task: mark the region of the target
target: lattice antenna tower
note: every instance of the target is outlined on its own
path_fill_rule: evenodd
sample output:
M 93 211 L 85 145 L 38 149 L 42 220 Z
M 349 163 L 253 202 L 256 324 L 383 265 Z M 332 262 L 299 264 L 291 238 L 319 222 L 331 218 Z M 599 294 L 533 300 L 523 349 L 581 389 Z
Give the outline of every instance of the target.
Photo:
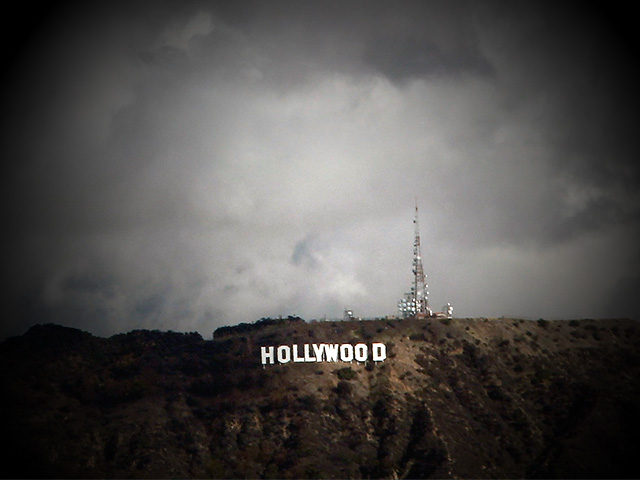
M 414 311 L 416 316 L 430 315 L 431 313 L 428 303 L 428 286 L 426 280 L 427 276 L 424 272 L 420 246 L 421 246 L 418 219 L 418 206 L 416 201 L 414 222 L 415 232 L 413 256 L 413 268 L 414 280 L 412 290 L 413 303 Z

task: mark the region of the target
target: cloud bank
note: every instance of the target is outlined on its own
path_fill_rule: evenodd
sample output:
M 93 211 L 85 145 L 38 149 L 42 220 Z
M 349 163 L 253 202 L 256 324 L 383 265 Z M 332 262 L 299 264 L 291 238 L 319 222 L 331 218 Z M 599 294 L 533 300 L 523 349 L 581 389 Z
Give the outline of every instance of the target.
M 637 86 L 637 51 L 622 11 L 548 6 L 421 2 L 325 2 L 137 3 L 61 6 L 23 24 L 21 41 L 14 41 L 3 89 L 4 223 L 6 334 L 19 333 L 34 322 L 53 321 L 105 335 L 134 328 L 197 330 L 206 335 L 219 326 L 270 316 L 297 314 L 307 318 L 339 317 L 346 306 L 362 316 L 394 314 L 396 301 L 410 286 L 414 200 L 419 201 L 424 263 L 434 309 L 450 300 L 456 316 L 507 316 L 559 318 L 639 315 L 638 192 Z

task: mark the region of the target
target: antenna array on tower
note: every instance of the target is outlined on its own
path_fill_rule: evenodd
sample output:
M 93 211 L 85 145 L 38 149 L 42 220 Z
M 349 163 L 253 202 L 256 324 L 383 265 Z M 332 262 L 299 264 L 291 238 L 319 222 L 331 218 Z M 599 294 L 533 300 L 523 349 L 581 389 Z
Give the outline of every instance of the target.
M 428 286 L 426 282 L 427 275 L 424 272 L 422 261 L 420 246 L 421 246 L 418 222 L 418 207 L 416 201 L 414 223 L 415 231 L 412 268 L 413 278 L 413 284 L 410 290 L 398 303 L 399 314 L 403 317 L 423 317 L 432 316 L 432 312 L 429 307 L 428 298 Z

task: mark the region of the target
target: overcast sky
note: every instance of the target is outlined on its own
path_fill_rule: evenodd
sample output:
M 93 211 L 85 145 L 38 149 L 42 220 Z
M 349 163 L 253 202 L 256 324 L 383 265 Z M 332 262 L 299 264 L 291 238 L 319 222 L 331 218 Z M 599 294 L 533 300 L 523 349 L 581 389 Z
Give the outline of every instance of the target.
M 7 21 L 18 26 L 2 39 L 6 69 L 2 82 L 3 225 L 3 281 L 5 312 L 1 336 L 19 334 L 35 323 L 54 322 L 106 335 L 138 328 L 198 331 L 210 339 L 212 329 L 267 316 L 340 317 L 345 306 L 364 317 L 392 314 L 411 281 L 414 201 L 419 201 L 424 266 L 434 310 L 451 301 L 455 316 L 501 316 L 559 318 L 640 316 L 640 226 L 637 35 L 623 4 L 606 7 L 534 2 L 261 2 L 111 2 L 53 6 L 39 11 L 25 10 Z

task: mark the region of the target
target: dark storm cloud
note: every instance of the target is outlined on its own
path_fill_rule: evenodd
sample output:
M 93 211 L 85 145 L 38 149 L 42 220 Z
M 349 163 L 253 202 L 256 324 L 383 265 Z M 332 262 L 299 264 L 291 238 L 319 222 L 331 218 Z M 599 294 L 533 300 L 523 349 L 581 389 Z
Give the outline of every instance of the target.
M 640 318 L 640 306 L 636 300 L 638 291 L 640 291 L 640 276 L 636 275 L 630 275 L 617 280 L 612 294 L 609 299 L 609 304 L 606 306 L 613 316 L 623 317 L 628 316 L 635 318 Z
M 312 240 L 310 237 L 306 237 L 306 238 L 297 243 L 294 248 L 291 256 L 291 260 L 293 264 L 298 266 L 303 265 L 307 266 L 312 267 L 316 266 L 317 262 L 313 254 Z
M 43 319 L 79 326 L 101 334 L 142 327 L 209 331 L 217 326 L 272 315 L 335 316 L 347 305 L 363 315 L 389 314 L 409 282 L 413 198 L 419 197 L 425 259 L 435 306 L 451 300 L 459 315 L 594 316 L 637 311 L 633 301 L 623 302 L 638 266 L 638 142 L 634 124 L 638 103 L 636 54 L 618 16 L 566 5 L 447 2 L 165 2 L 154 4 L 134 3 L 62 6 L 43 16 L 11 66 L 3 89 L 4 221 L 10 233 L 4 238 L 6 302 L 11 315 L 3 330 L 12 333 Z
M 429 39 L 402 36 L 387 38 L 375 38 L 367 48 L 365 59 L 374 68 L 394 80 L 435 75 L 454 75 L 463 73 L 492 74 L 492 66 L 477 52 L 465 49 L 448 53 L 442 51 L 437 44 L 431 43 Z
M 198 38 L 193 38 L 190 46 L 207 57 L 210 67 L 224 63 L 224 69 L 254 62 L 263 67 L 267 79 L 281 86 L 291 87 L 305 81 L 318 70 L 330 70 L 356 74 L 381 73 L 396 81 L 431 75 L 455 75 L 466 73 L 490 74 L 493 68 L 479 49 L 472 18 L 473 12 L 467 2 L 404 2 L 400 4 L 381 2 L 308 2 L 281 1 L 277 2 L 244 2 L 213 4 L 203 4 L 196 8 L 210 12 L 219 28 Z

